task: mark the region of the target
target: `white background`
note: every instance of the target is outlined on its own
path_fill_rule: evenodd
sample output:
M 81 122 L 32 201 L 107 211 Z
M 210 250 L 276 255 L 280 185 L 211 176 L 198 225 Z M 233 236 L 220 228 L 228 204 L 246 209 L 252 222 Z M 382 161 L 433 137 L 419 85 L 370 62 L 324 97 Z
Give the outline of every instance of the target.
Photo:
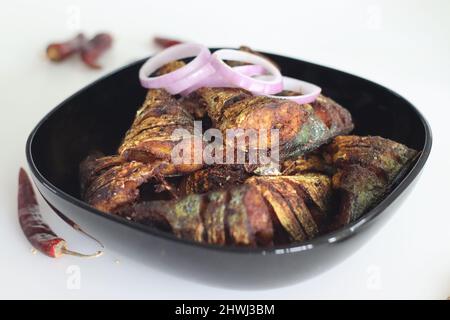
M 450 34 L 450 1 L 242 1 L 121 1 L 119 6 L 110 1 L 16 1 L 3 2 L 0 11 L 0 147 L 0 298 L 289 298 L 423 298 L 446 299 L 450 294 L 450 247 L 449 182 Z M 19 166 L 26 166 L 24 149 L 27 136 L 38 120 L 63 99 L 104 74 L 156 50 L 151 43 L 152 36 L 158 34 L 199 42 L 211 46 L 235 46 L 246 44 L 254 48 L 287 55 L 334 67 L 371 79 L 395 90 L 417 105 L 432 125 L 434 140 L 432 153 L 418 184 L 402 207 L 374 238 L 346 261 L 327 272 L 306 282 L 283 288 L 263 291 L 232 290 L 212 287 L 174 276 L 124 257 L 106 242 L 107 253 L 95 261 L 66 257 L 55 261 L 40 254 L 33 255 L 19 228 L 16 215 L 17 177 Z M 70 38 L 79 28 L 90 35 L 102 29 L 111 32 L 115 39 L 114 48 L 101 60 L 105 68 L 100 71 L 89 70 L 75 58 L 56 66 L 45 59 L 44 50 L 49 41 Z M 73 248 L 89 249 L 89 243 L 51 214 L 47 206 L 42 204 L 44 213 L 54 229 L 68 239 Z M 81 288 L 76 290 L 67 287 L 68 269 L 72 265 L 78 266 L 81 273 Z

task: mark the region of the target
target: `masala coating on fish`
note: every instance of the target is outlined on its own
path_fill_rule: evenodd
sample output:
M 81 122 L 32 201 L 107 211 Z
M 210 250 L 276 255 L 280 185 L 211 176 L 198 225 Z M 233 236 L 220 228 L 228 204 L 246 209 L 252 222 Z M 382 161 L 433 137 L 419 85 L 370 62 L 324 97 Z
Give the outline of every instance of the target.
M 271 219 L 266 204 L 258 191 L 250 185 L 241 185 L 241 186 L 203 194 L 192 194 L 176 200 L 164 201 L 151 201 L 137 202 L 118 213 L 130 220 L 167 230 L 180 238 L 200 242 L 219 245 L 229 245 L 253 247 L 271 245 L 273 240 L 273 229 Z
M 123 164 L 126 161 L 121 157 L 116 155 L 110 156 L 104 156 L 100 151 L 95 151 L 88 155 L 80 164 L 79 172 L 80 188 L 80 193 L 83 198 L 87 189 L 95 179 L 110 168 L 116 166 Z
M 137 200 L 139 196 L 139 187 L 155 176 L 157 169 L 146 164 L 134 161 L 126 162 L 113 166 L 92 179 L 91 183 L 87 186 L 83 196 L 86 202 L 97 209 L 104 212 L 114 212 L 121 207 Z
M 273 221 L 274 225 L 280 227 L 275 231 L 283 238 L 287 238 L 291 241 L 299 242 L 313 238 L 321 232 L 321 227 L 329 215 L 331 195 L 331 179 L 325 175 L 310 173 L 310 174 L 291 176 L 255 176 L 248 179 L 245 184 L 254 185 L 264 197 L 271 211 Z
M 227 236 L 226 235 L 226 226 L 225 228 L 226 220 L 226 216 L 227 202 L 229 198 L 228 192 L 223 192 L 223 190 L 213 192 L 209 192 L 206 196 L 208 203 L 207 207 L 202 211 L 202 218 L 206 232 L 205 239 L 207 243 L 218 245 L 225 245 Z
M 190 114 L 186 111 L 176 99 L 163 89 L 150 89 L 143 105 L 138 111 L 131 127 L 127 132 L 123 141 L 118 150 L 119 154 L 129 161 L 133 160 L 148 163 L 157 160 L 171 161 L 173 148 L 184 138 L 182 136 L 176 137 L 173 135 L 175 130 L 182 130 L 188 135 L 187 139 L 190 139 L 192 146 L 190 150 L 191 154 L 189 161 L 180 166 L 180 172 L 191 172 L 198 169 L 203 165 L 200 163 L 195 163 L 195 143 L 198 143 L 200 153 L 202 146 L 201 137 L 194 136 L 194 124 L 193 119 Z
M 340 195 L 340 206 L 338 216 L 338 226 L 342 226 L 359 218 L 370 208 L 382 199 L 392 186 L 406 171 L 417 155 L 417 151 L 397 142 L 377 136 L 337 136 L 329 145 L 324 148 L 324 158 L 338 170 L 332 177 L 333 189 Z
M 349 133 L 353 129 L 353 125 L 350 114 L 347 110 L 332 100 L 321 96 L 315 103 L 301 105 L 291 100 L 252 95 L 249 91 L 238 88 L 200 88 L 191 94 L 190 99 L 196 101 L 199 108 L 205 110 L 212 122 L 212 126 L 220 130 L 224 136 L 225 144 L 234 143 L 234 139 L 245 138 L 245 129 L 256 130 L 259 135 L 258 147 L 266 147 L 270 149 L 279 148 L 281 160 L 291 157 L 298 156 L 310 151 L 327 142 L 336 135 Z M 273 128 L 278 130 L 278 136 L 276 141 L 271 141 L 273 136 L 269 134 Z M 227 130 L 234 130 L 234 136 L 227 140 Z M 248 145 L 244 145 L 243 149 L 248 150 Z
M 110 156 L 102 156 L 102 154 L 95 152 L 86 157 L 80 165 L 80 175 L 81 197 L 88 203 L 94 207 L 104 212 L 113 213 L 125 206 L 138 200 L 140 196 L 140 187 L 147 183 L 163 182 L 163 177 L 174 173 L 176 169 L 172 164 L 160 160 L 152 162 L 151 164 L 134 161 L 127 161 L 122 157 L 118 155 Z
M 325 124 L 329 131 L 330 138 L 339 135 L 348 134 L 354 127 L 352 119 L 350 112 L 335 101 L 329 97 L 327 97 L 321 94 L 311 103 L 315 116 L 319 118 Z
M 202 137 L 194 133 L 194 120 L 190 113 L 184 108 L 177 98 L 173 96 L 163 89 L 149 89 L 147 95 L 143 104 L 137 112 L 132 124 L 119 147 L 118 152 L 123 158 L 129 161 L 137 161 L 145 163 L 150 163 L 154 161 L 161 160 L 173 163 L 175 174 L 189 173 L 202 167 L 201 155 L 202 149 Z M 186 143 L 184 147 L 185 152 L 189 152 L 189 155 L 182 161 L 177 162 L 172 160 L 174 149 L 183 139 Z M 186 65 L 183 61 L 174 61 L 165 65 L 157 71 L 157 75 L 163 75 Z M 180 134 L 176 135 L 177 129 Z
M 327 163 L 320 152 L 312 152 L 297 157 L 291 158 L 286 160 L 281 163 L 281 171 L 283 175 L 296 175 L 308 173 L 321 173 L 329 175 L 333 174 L 335 170 L 329 163 Z
M 196 193 L 203 193 L 242 184 L 253 175 L 242 165 L 218 164 L 205 167 L 185 176 L 178 185 L 178 191 L 180 195 Z M 320 153 L 310 153 L 297 158 L 285 160 L 281 166 L 283 176 L 304 175 L 308 173 L 320 173 L 331 176 L 334 171 L 333 167 L 324 160 Z
M 185 176 L 178 187 L 178 192 L 182 195 L 197 193 L 205 193 L 207 192 L 238 185 L 243 184 L 246 179 L 250 177 L 250 175 L 245 169 L 243 165 L 233 165 L 220 164 L 216 165 L 213 165 L 203 168 Z

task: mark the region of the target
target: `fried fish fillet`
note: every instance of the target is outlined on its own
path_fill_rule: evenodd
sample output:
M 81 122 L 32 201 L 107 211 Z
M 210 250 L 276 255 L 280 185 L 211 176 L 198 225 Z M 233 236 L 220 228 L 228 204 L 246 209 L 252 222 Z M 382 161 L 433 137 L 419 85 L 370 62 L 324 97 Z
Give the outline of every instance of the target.
M 214 192 L 210 192 L 206 195 L 208 203 L 207 207 L 203 210 L 202 215 L 204 226 L 206 231 L 205 240 L 207 243 L 219 245 L 225 245 L 227 236 L 226 235 L 226 215 L 227 203 L 229 196 L 227 192 L 219 191 Z
M 204 238 L 204 226 L 201 217 L 201 211 L 204 210 L 206 202 L 203 196 L 193 194 L 175 201 L 148 201 L 134 204 L 127 218 L 141 223 L 158 226 L 165 225 L 167 229 L 179 238 L 202 242 Z
M 184 177 L 178 186 L 178 191 L 180 195 L 184 195 L 194 193 L 204 193 L 232 186 L 243 184 L 251 175 L 243 165 L 234 165 L 221 164 L 205 167 L 190 174 Z M 304 175 L 308 173 L 320 173 L 331 176 L 334 171 L 333 167 L 325 161 L 320 153 L 310 153 L 294 159 L 285 160 L 282 164 L 281 168 L 284 176 Z
M 272 244 L 273 236 L 273 228 L 268 209 L 262 197 L 256 189 L 248 185 L 242 185 L 237 187 L 226 189 L 205 194 L 192 194 L 177 200 L 165 201 L 146 201 L 133 204 L 119 213 L 133 221 L 158 227 L 167 230 L 180 238 L 201 242 L 221 245 L 226 244 L 238 246 L 266 246 Z
M 314 149 L 330 140 L 334 136 L 350 132 L 354 128 L 349 112 L 331 99 L 321 96 L 312 104 L 300 105 L 290 100 L 258 96 L 254 96 L 246 90 L 237 88 L 200 88 L 191 94 L 190 100 L 196 101 L 200 109 L 204 109 L 210 118 L 214 127 L 220 129 L 225 138 L 228 130 L 251 129 L 256 130 L 264 130 L 268 133 L 272 129 L 279 129 L 278 141 L 271 141 L 271 134 L 262 135 L 260 131 L 260 143 L 271 148 L 279 145 L 280 158 L 284 159 L 303 154 Z M 234 137 L 238 138 L 240 134 L 246 133 L 239 133 Z
M 334 173 L 334 168 L 328 163 L 325 160 L 320 152 L 312 152 L 297 157 L 288 159 L 282 162 L 281 167 L 281 171 L 283 175 L 295 175 L 307 173 L 322 173 L 328 175 Z
M 90 183 L 86 185 L 83 195 L 84 200 L 92 206 L 103 212 L 113 212 L 117 210 L 121 207 L 137 200 L 139 196 L 139 186 L 147 182 L 155 176 L 156 168 L 140 162 L 133 161 L 129 162 L 124 162 L 113 166 L 90 178 Z M 82 165 L 81 171 L 85 170 Z M 99 162 L 103 161 L 100 158 Z
M 377 136 L 337 136 L 329 145 L 324 148 L 324 156 L 330 164 L 336 167 L 337 171 L 333 176 L 332 181 L 333 189 L 339 193 L 341 198 L 338 219 L 338 226 L 346 224 L 357 219 L 380 199 L 401 176 L 418 154 L 416 150 L 411 149 L 402 144 Z
M 222 164 L 218 165 L 212 165 L 199 170 L 185 176 L 179 185 L 178 190 L 181 195 L 184 195 L 194 193 L 203 193 L 242 184 L 250 175 L 242 165 L 229 165 Z
M 151 163 L 143 163 L 135 161 L 127 161 L 122 157 L 117 155 L 113 156 L 103 156 L 98 153 L 93 153 L 87 157 L 80 165 L 80 174 L 81 196 L 85 201 L 94 207 L 102 211 L 112 213 L 125 206 L 138 200 L 140 195 L 140 187 L 145 183 L 160 181 L 160 177 L 172 174 L 175 170 L 174 166 L 170 163 L 158 160 Z
M 283 238 L 287 238 L 282 234 L 285 233 L 291 241 L 303 241 L 314 237 L 321 232 L 321 227 L 330 210 L 331 190 L 331 182 L 328 176 L 321 174 L 310 173 L 308 174 L 293 176 L 263 176 L 259 177 L 255 176 L 248 179 L 245 184 L 254 185 L 264 197 L 271 211 L 274 225 L 282 229 L 274 230 Z M 276 239 L 278 243 L 281 240 Z
M 150 89 L 141 108 L 137 112 L 135 118 L 123 141 L 118 150 L 119 154 L 128 161 L 137 161 L 145 163 L 150 163 L 154 161 L 161 160 L 172 163 L 174 171 L 172 174 L 186 173 L 194 171 L 202 167 L 201 158 L 195 155 L 196 152 L 200 153 L 202 149 L 202 138 L 194 133 L 194 120 L 191 115 L 181 104 L 176 98 L 163 89 Z M 183 130 L 188 136 L 191 146 L 186 148 L 192 155 L 182 163 L 175 163 L 172 158 L 174 147 L 180 142 L 183 137 L 174 135 L 175 130 Z M 185 65 L 183 61 L 174 61 L 167 64 L 158 70 L 157 74 L 162 75 L 166 73 L 171 72 Z
M 81 196 L 84 197 L 86 191 L 93 181 L 99 176 L 103 173 L 110 168 L 123 164 L 125 162 L 123 158 L 117 155 L 111 156 L 105 156 L 101 153 L 96 151 L 87 156 L 80 164 L 80 170 L 79 172 Z
M 192 144 L 197 139 L 201 149 L 201 137 L 194 136 L 194 127 L 193 119 L 189 113 L 184 109 L 176 99 L 163 89 L 151 89 L 148 93 L 145 101 L 143 105 L 138 111 L 132 125 L 119 148 L 119 154 L 129 161 L 133 160 L 148 163 L 157 160 L 171 161 L 173 148 L 179 143 L 181 138 L 174 138 L 173 135 L 175 129 L 182 129 L 192 136 Z M 201 167 L 201 164 L 194 164 L 179 167 L 181 172 L 188 172 L 196 170 Z M 194 158 L 194 143 L 191 151 Z

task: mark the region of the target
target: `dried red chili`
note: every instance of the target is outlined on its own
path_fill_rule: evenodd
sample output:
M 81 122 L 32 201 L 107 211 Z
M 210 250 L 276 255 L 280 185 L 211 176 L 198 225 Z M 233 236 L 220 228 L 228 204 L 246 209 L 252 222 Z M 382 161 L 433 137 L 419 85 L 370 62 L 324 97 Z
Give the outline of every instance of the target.
M 163 48 L 167 48 L 174 45 L 182 43 L 181 41 L 173 39 L 166 38 L 160 37 L 154 37 L 154 43 Z
M 80 52 L 83 46 L 85 45 L 86 41 L 84 34 L 80 33 L 74 38 L 70 40 L 63 42 L 57 43 L 53 43 L 49 44 L 46 50 L 47 57 L 51 60 L 57 62 L 61 61 L 67 58 L 75 53 Z
M 57 258 L 65 254 L 73 255 L 83 257 L 95 257 L 101 255 L 103 251 L 99 251 L 91 255 L 87 255 L 71 251 L 67 248 L 67 244 L 65 240 L 57 236 L 44 221 L 39 209 L 39 206 L 30 180 L 27 174 L 22 167 L 19 172 L 18 211 L 19 223 L 25 235 L 34 248 L 51 257 Z
M 97 63 L 98 58 L 106 51 L 112 46 L 112 38 L 110 34 L 104 33 L 99 33 L 86 43 L 81 50 L 81 57 L 84 63 L 90 67 L 97 69 L 102 67 Z

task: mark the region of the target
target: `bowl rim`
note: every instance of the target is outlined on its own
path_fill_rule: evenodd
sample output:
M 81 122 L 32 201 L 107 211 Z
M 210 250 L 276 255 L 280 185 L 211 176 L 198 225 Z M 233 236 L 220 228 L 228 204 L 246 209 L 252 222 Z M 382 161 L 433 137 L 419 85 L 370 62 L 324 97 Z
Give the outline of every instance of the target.
M 80 89 L 62 101 L 42 118 L 33 129 L 27 138 L 26 147 L 26 158 L 33 176 L 46 188 L 57 196 L 84 210 L 96 215 L 106 218 L 142 232 L 186 245 L 223 252 L 259 254 L 286 254 L 311 250 L 317 247 L 328 245 L 346 240 L 360 232 L 373 222 L 388 206 L 392 204 L 405 189 L 412 183 L 424 166 L 430 154 L 432 145 L 432 132 L 429 124 L 423 115 L 411 102 L 392 90 L 370 80 L 326 66 L 302 60 L 276 54 L 261 52 L 276 60 L 280 58 L 293 60 L 350 76 L 386 91 L 403 100 L 417 116 L 423 125 L 425 132 L 424 146 L 417 160 L 400 182 L 391 190 L 387 196 L 361 217 L 355 221 L 337 230 L 303 242 L 277 246 L 251 248 L 226 245 L 225 246 L 202 243 L 179 238 L 172 234 L 153 227 L 134 222 L 118 216 L 105 213 L 92 207 L 83 201 L 65 192 L 46 179 L 36 166 L 33 157 L 32 148 L 36 134 L 51 116 L 65 106 L 67 102 L 107 78 L 127 69 L 143 63 L 147 58 L 137 60 L 110 72 Z M 40 190 L 42 196 L 48 201 Z

